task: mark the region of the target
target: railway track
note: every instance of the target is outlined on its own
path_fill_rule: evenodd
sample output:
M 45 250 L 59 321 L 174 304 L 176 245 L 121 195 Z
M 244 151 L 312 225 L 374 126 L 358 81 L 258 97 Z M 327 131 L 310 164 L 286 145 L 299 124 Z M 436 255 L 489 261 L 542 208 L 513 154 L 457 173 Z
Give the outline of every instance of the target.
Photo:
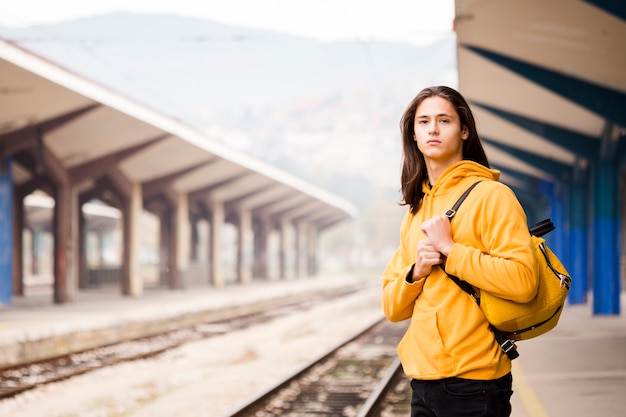
M 81 351 L 43 360 L 8 367 L 0 368 L 0 400 L 8 398 L 46 384 L 52 383 L 116 364 L 152 357 L 190 342 L 242 329 L 269 321 L 295 311 L 307 310 L 320 303 L 357 293 L 358 288 L 346 288 L 331 293 L 323 292 L 313 294 L 306 298 L 294 300 L 282 298 L 263 303 L 261 307 L 238 308 L 229 313 L 220 313 L 220 318 L 192 325 L 185 325 L 178 329 Z
M 405 330 L 404 326 L 391 323 L 384 319 L 307 365 L 276 385 L 250 399 L 229 412 L 222 417 L 320 416 L 335 417 L 333 416 L 360 417 L 407 415 L 410 398 L 410 387 L 397 358 L 396 347 Z

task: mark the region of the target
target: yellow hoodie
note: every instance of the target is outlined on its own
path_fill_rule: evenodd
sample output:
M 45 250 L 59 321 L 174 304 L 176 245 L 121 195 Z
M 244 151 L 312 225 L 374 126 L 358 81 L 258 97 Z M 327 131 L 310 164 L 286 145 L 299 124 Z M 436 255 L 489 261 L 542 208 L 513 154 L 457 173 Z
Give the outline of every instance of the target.
M 452 221 L 452 236 L 455 243 L 445 263 L 445 270 L 477 288 L 497 296 L 519 302 L 529 302 L 536 294 L 537 280 L 534 274 L 534 258 L 525 214 L 513 192 L 505 185 L 499 182 L 499 172 L 470 161 L 461 161 L 446 169 L 431 188 L 424 184 L 425 195 L 418 212 L 414 215 L 408 210 L 402 222 L 400 233 L 400 245 L 388 263 L 382 278 L 383 289 L 382 302 L 384 312 L 388 319 L 394 322 L 411 319 L 409 326 L 398 347 L 398 352 L 406 375 L 416 379 L 429 380 L 453 377 L 488 380 L 499 378 L 510 371 L 512 363 L 496 342 L 483 313 L 472 298 L 455 284 L 438 265 L 426 278 L 410 283 L 405 278 L 416 261 L 418 241 L 426 238 L 420 229 L 421 223 L 434 216 L 444 214 L 470 185 L 479 180 L 483 181 L 469 195 Z

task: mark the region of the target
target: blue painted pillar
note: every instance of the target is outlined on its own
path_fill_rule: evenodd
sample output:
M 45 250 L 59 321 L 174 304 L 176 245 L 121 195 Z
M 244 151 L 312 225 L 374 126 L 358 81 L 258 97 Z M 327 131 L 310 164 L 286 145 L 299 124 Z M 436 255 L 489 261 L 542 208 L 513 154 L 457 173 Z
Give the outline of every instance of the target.
M 618 188 L 618 171 L 614 158 L 599 156 L 594 166 L 594 176 L 593 221 L 592 225 L 593 233 L 593 313 L 597 315 L 620 315 L 619 243 Z
M 13 187 L 11 173 L 11 167 L 12 163 L 11 159 L 7 159 L 0 169 L 0 305 L 9 305 L 12 301 L 12 282 L 13 242 L 12 228 L 13 212 Z
M 533 192 L 523 190 L 516 188 L 515 192 L 526 213 L 528 225 L 531 226 L 538 222 L 550 217 L 550 208 L 551 206 L 548 198 L 541 190 L 541 189 L 537 184 L 537 180 L 534 180 L 530 186 Z
M 552 250 L 566 266 L 568 249 L 566 243 L 568 239 L 566 237 L 567 233 L 567 229 L 565 225 L 564 202 L 561 193 L 558 193 L 558 188 L 554 183 L 546 181 L 539 181 L 539 189 L 548 197 L 550 206 L 549 215 L 555 227 L 555 230 L 544 237 Z
M 588 192 L 587 169 L 576 167 L 574 170 L 573 180 L 570 186 L 569 215 L 569 223 L 570 227 L 569 236 L 569 263 L 565 264 L 568 271 L 572 277 L 572 282 L 570 290 L 568 294 L 568 300 L 570 304 L 582 304 L 586 303 L 589 286 L 589 279 L 588 262 L 589 258 L 588 243 Z

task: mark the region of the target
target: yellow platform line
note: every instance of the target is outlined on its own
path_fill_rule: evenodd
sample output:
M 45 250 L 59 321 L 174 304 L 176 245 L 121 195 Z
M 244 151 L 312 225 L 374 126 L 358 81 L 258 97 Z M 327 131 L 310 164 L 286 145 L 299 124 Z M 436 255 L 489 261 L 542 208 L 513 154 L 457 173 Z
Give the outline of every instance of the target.
M 519 395 L 520 400 L 528 416 L 533 417 L 549 417 L 547 413 L 538 398 L 534 390 L 529 384 L 521 367 L 516 361 L 512 362 L 513 384 L 513 388 Z

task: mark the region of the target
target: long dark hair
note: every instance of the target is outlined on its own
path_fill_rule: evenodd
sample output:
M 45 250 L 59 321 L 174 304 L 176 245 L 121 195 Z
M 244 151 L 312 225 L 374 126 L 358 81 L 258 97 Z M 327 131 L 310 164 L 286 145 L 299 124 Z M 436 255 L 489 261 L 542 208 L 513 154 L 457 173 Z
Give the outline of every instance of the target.
M 467 139 L 463 141 L 462 150 L 464 160 L 471 160 L 489 168 L 488 160 L 477 132 L 474 116 L 467 102 L 459 92 L 449 87 L 442 86 L 424 88 L 409 104 L 401 119 L 400 126 L 403 144 L 403 160 L 401 176 L 401 189 L 403 198 L 402 205 L 409 205 L 412 213 L 416 213 L 424 196 L 422 185 L 427 177 L 427 171 L 423 154 L 420 151 L 414 138 L 415 133 L 414 128 L 416 111 L 420 104 L 427 98 L 437 96 L 447 100 L 453 105 L 460 119 L 461 129 L 467 128 L 469 135 Z

